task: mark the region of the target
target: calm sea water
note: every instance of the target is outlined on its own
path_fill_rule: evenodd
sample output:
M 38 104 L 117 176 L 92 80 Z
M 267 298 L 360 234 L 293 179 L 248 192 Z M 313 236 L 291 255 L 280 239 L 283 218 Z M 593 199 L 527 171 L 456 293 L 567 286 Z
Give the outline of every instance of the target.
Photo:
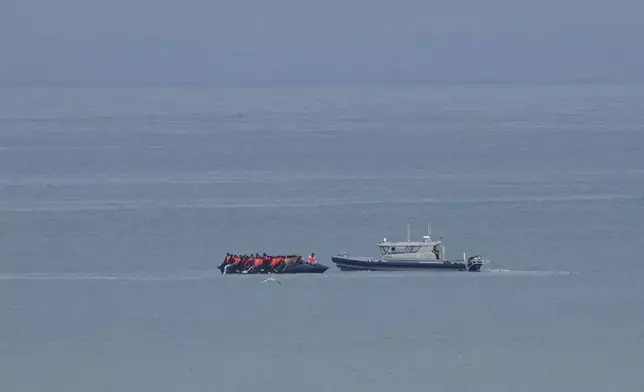
M 10 391 L 392 391 L 640 391 L 644 382 L 644 287 L 640 277 L 644 215 L 644 86 L 406 86 L 225 88 L 186 86 L 24 86 L 0 88 L 0 389 Z M 408 221 L 414 237 L 424 234 L 429 220 L 435 236 L 445 234 L 448 256 L 482 254 L 493 262 L 480 273 L 340 273 L 329 260 L 336 253 L 375 256 L 380 239 L 404 239 Z M 264 284 L 258 276 L 221 276 L 215 268 L 226 252 L 313 253 L 332 268 L 322 276 L 281 276 L 282 285 Z

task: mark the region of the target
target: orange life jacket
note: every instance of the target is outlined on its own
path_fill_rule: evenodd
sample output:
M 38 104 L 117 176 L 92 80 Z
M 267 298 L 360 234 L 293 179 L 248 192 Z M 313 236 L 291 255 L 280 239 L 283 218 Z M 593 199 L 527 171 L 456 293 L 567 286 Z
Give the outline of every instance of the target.
M 308 261 L 310 264 L 314 264 L 316 261 L 316 257 L 314 256 L 310 256 L 308 257 Z

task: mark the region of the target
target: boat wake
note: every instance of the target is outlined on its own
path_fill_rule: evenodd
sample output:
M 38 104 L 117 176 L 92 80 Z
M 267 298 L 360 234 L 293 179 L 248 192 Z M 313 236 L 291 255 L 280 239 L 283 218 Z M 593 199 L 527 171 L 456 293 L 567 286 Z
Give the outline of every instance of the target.
M 138 281 L 142 282 L 165 281 L 200 280 L 216 279 L 219 275 L 218 271 L 213 272 L 209 271 L 192 274 L 139 275 L 137 274 L 101 274 L 79 273 L 8 273 L 0 274 L 0 280 L 9 281 L 13 280 L 34 281 L 46 280 L 53 281 Z
M 536 277 L 559 276 L 579 275 L 579 272 L 569 271 L 545 270 L 521 270 L 499 269 L 487 269 L 472 273 L 465 273 L 461 271 L 393 271 L 382 272 L 370 271 L 335 272 L 322 276 L 318 276 L 313 278 L 334 279 L 394 279 L 425 278 L 462 278 L 491 277 L 506 276 L 510 277 L 515 276 Z
M 595 194 L 591 195 L 531 196 L 478 198 L 417 198 L 392 200 L 388 199 L 374 199 L 370 200 L 360 199 L 296 199 L 262 200 L 247 202 L 240 202 L 236 200 L 229 200 L 207 199 L 183 201 L 143 200 L 116 200 L 68 201 L 63 200 L 53 201 L 47 201 L 19 202 L 12 205 L 7 203 L 0 207 L 0 211 L 16 213 L 61 212 L 129 211 L 160 210 L 208 210 L 231 209 L 273 209 L 296 208 L 318 208 L 369 205 L 375 206 L 388 205 L 470 204 L 493 203 L 497 204 L 512 203 L 552 203 L 589 202 L 626 201 L 632 200 L 641 201 L 642 195 L 614 194 Z
M 502 275 L 525 276 L 548 276 L 571 275 L 579 275 L 579 272 L 569 271 L 543 270 L 520 270 L 498 269 L 487 269 L 487 270 L 479 272 L 479 274 L 488 275 Z
M 487 269 L 474 273 L 468 273 L 448 271 L 389 271 L 385 272 L 369 271 L 341 272 L 337 271 L 327 274 L 304 274 L 300 276 L 284 276 L 280 279 L 395 279 L 426 278 L 442 278 L 453 277 L 465 278 L 499 276 L 525 276 L 530 277 L 580 275 L 572 271 L 534 270 Z M 150 282 L 189 281 L 222 279 L 218 270 L 213 271 L 207 271 L 161 274 L 103 274 L 81 273 L 6 273 L 0 274 L 0 281 L 117 281 Z M 260 276 L 265 279 L 265 275 Z

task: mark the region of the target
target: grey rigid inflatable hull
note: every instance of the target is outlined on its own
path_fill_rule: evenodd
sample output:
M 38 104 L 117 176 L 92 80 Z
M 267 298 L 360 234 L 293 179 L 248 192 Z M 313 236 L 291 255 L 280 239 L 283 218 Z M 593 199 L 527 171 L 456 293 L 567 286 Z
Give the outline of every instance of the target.
M 333 262 L 341 271 L 391 271 L 400 270 L 404 271 L 417 270 L 451 270 L 477 272 L 480 271 L 482 264 L 475 262 L 474 257 L 470 258 L 465 262 L 460 260 L 456 261 L 392 261 L 378 260 L 362 257 L 335 256 L 331 258 Z
M 234 269 L 231 264 L 227 270 L 225 265 L 221 265 L 217 268 L 224 274 L 266 274 L 270 273 L 277 274 L 299 274 L 324 273 L 328 268 L 327 266 L 317 263 L 313 264 L 303 263 L 295 264 L 281 265 L 274 269 L 269 267 L 264 268 L 264 267 L 258 269 L 247 271 Z
M 276 273 L 288 274 L 307 273 L 324 273 L 329 268 L 326 266 L 321 264 L 315 263 L 317 264 L 294 264 L 288 265 L 281 271 Z

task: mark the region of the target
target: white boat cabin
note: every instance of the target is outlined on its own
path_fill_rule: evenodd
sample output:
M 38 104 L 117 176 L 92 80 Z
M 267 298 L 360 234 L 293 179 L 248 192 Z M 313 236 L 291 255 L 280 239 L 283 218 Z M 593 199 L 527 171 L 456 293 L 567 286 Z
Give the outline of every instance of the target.
M 422 242 L 415 241 L 406 241 L 388 242 L 385 237 L 382 242 L 377 245 L 383 260 L 402 261 L 406 260 L 421 261 L 441 261 L 445 260 L 445 247 L 442 240 L 436 241 L 432 240 L 429 235 L 425 235 Z

